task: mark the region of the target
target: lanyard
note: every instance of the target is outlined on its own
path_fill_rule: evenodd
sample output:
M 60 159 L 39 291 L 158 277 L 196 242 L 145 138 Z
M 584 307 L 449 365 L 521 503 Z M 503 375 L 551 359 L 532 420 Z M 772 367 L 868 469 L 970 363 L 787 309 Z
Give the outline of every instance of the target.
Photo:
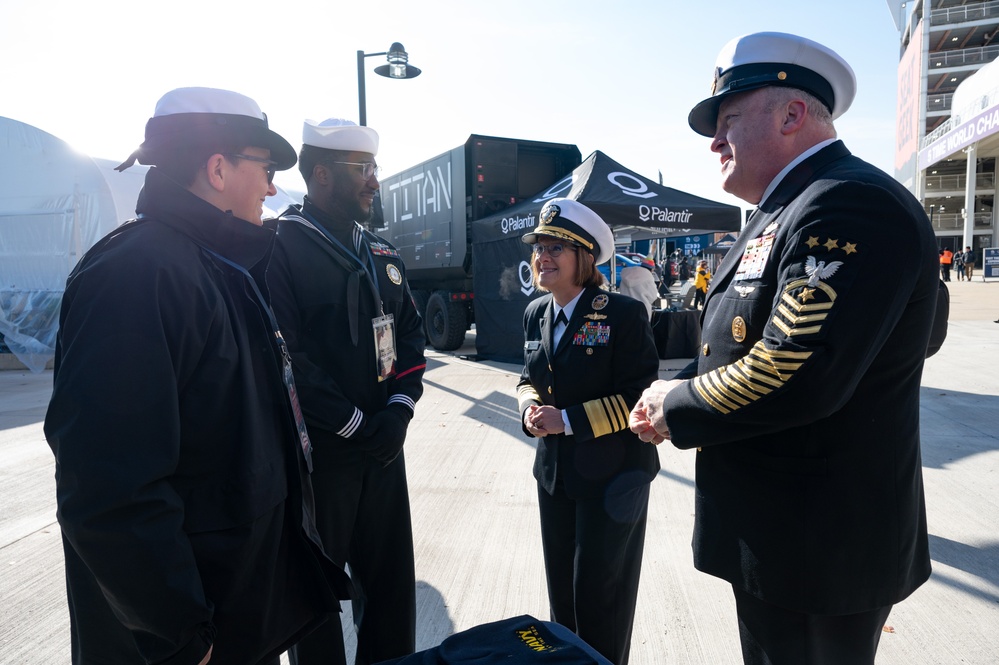
M 296 428 L 309 471 L 312 472 L 311 451 L 311 445 L 294 380 L 291 357 L 286 343 L 280 331 L 277 320 L 254 279 L 245 268 L 212 250 L 202 246 L 202 250 L 240 272 L 252 287 L 257 301 L 268 319 L 282 359 L 283 378 L 295 421 Z

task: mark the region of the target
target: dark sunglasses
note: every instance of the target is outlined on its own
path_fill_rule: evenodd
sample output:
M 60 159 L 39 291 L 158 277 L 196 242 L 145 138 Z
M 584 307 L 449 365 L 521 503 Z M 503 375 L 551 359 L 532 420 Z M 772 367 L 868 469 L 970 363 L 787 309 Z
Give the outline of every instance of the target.
M 239 159 L 261 163 L 266 165 L 267 180 L 269 184 L 271 184 L 275 175 L 277 162 L 272 160 L 243 154 L 224 154 L 225 157 Z

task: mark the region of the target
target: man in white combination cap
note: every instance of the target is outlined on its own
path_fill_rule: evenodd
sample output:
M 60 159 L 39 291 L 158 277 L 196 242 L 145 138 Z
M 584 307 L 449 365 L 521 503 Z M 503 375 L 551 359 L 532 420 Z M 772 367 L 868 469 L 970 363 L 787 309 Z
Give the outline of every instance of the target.
M 348 577 L 323 554 L 312 516 L 310 441 L 295 401 L 290 364 L 264 293 L 264 273 L 274 234 L 261 226 L 262 204 L 274 192 L 273 173 L 296 164 L 293 146 L 268 128 L 266 117 L 252 99 L 234 92 L 207 88 L 180 88 L 163 95 L 145 129 L 145 140 L 122 169 L 137 160 L 151 166 L 137 204 L 138 218 L 122 225 L 91 248 L 70 275 L 62 302 L 52 397 L 45 421 L 45 435 L 55 455 L 58 516 L 63 536 L 73 664 L 249 665 L 278 662 L 278 655 L 321 622 L 349 596 Z
M 290 349 L 305 417 L 314 443 L 314 480 L 317 524 L 328 552 L 337 563 L 348 566 L 357 592 L 352 609 L 357 632 L 357 665 L 365 665 L 412 653 L 415 649 L 415 577 L 412 533 L 403 444 L 418 399 L 422 394 L 425 335 L 405 278 L 405 268 L 395 247 L 365 229 L 379 185 L 377 178 L 378 135 L 373 129 L 340 119 L 305 121 L 299 164 L 308 192 L 303 204 L 286 210 L 276 222 L 277 242 L 267 276 L 274 307 Z M 290 656 L 297 665 L 344 663 L 341 624 L 334 615 L 329 622 L 297 645 Z
M 853 71 L 841 57 L 823 45 L 795 35 L 769 32 L 741 36 L 723 47 L 716 64 L 710 96 L 693 107 L 688 122 L 720 158 L 723 189 L 759 207 L 714 276 L 702 313 L 702 348 L 698 358 L 672 381 L 656 381 L 631 413 L 631 428 L 646 442 L 669 440 L 679 449 L 696 449 L 696 512 L 693 545 L 695 567 L 733 584 L 745 663 L 871 665 L 889 610 L 927 580 L 930 570 L 919 439 L 920 378 L 934 315 L 938 285 L 935 235 L 919 202 L 893 178 L 850 154 L 837 135 L 832 121 L 849 108 L 857 88 Z

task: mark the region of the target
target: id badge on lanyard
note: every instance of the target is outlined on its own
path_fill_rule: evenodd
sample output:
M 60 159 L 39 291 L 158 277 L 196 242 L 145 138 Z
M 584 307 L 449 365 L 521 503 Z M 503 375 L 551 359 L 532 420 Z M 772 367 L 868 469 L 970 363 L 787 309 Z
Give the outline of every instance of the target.
M 379 382 L 386 380 L 395 374 L 397 357 L 395 335 L 394 317 L 392 313 L 372 319 L 375 347 L 377 378 Z

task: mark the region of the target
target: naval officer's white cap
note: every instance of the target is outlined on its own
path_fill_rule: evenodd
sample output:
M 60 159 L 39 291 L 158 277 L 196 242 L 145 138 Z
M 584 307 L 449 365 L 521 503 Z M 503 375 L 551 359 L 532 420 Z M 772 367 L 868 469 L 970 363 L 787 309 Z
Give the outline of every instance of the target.
M 595 265 L 599 265 L 610 260 L 615 248 L 613 233 L 608 225 L 595 211 L 574 199 L 564 198 L 554 198 L 545 203 L 539 215 L 540 225 L 522 236 L 522 241 L 526 244 L 534 244 L 539 236 L 555 238 L 568 241 L 589 251 L 595 258 Z
M 378 150 L 379 136 L 375 130 L 366 126 L 360 126 L 349 120 L 338 118 L 330 118 L 319 122 L 309 119 L 305 120 L 303 126 L 303 144 L 323 149 L 351 152 L 361 152 L 376 155 Z
M 695 132 L 710 137 L 715 133 L 718 110 L 723 100 L 728 96 L 767 86 L 780 86 L 796 88 L 810 93 L 821 101 L 830 111 L 834 120 L 849 108 L 856 94 L 856 77 L 850 65 L 832 50 L 814 41 L 795 35 L 776 32 L 760 32 L 735 38 L 722 48 L 716 61 L 711 96 L 697 104 L 688 115 L 688 123 Z

